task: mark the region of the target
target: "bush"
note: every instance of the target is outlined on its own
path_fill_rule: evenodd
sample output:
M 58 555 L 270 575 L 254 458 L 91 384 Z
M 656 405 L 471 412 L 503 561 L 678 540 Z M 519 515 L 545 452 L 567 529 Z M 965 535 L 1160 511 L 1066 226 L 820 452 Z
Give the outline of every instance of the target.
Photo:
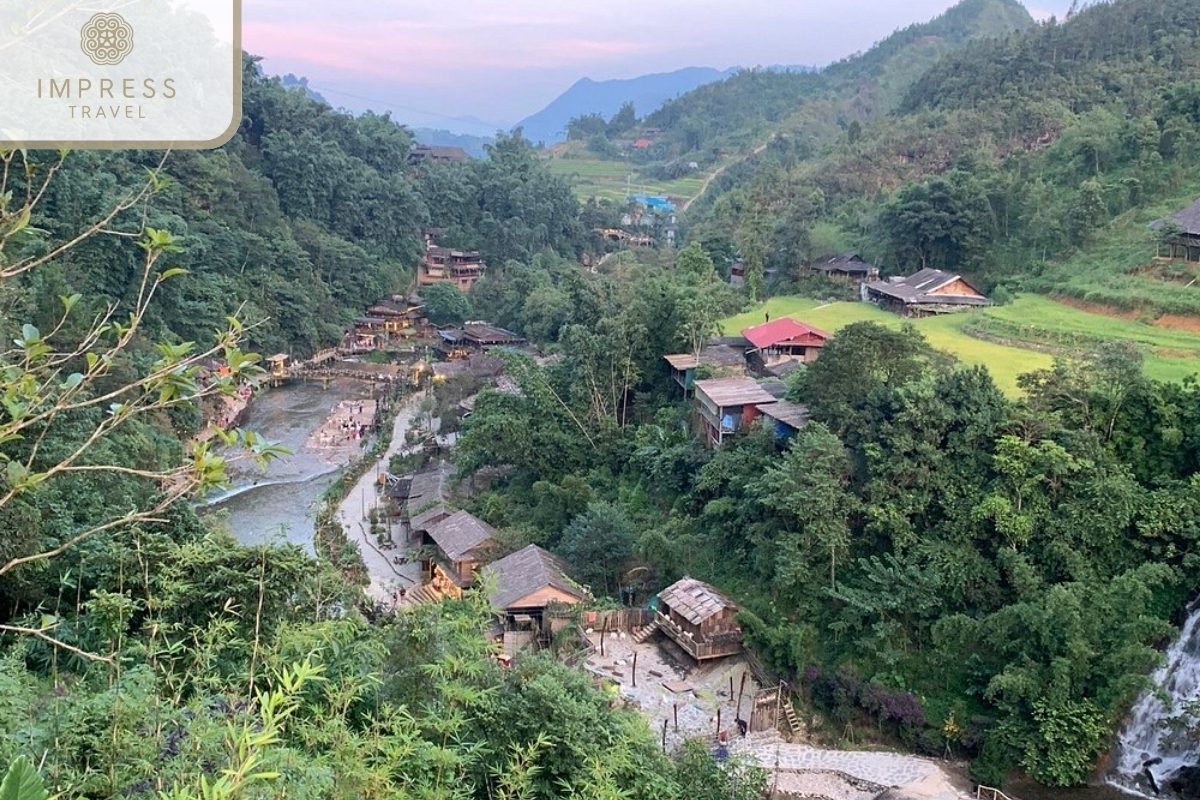
M 977 783 L 995 788 L 1004 789 L 1007 784 L 1007 777 L 1015 764 L 1015 755 L 995 734 L 987 737 L 978 757 L 971 761 L 969 768 L 969 776 Z
M 991 293 L 991 300 L 997 305 L 1007 305 L 1011 303 L 1013 299 L 1012 293 L 1002 284 L 995 286 Z

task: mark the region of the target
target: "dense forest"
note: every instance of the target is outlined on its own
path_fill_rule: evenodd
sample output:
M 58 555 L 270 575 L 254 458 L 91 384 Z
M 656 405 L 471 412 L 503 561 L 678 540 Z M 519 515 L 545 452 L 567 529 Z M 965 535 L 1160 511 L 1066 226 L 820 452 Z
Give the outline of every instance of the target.
M 478 595 L 383 619 L 361 608 L 361 592 L 329 564 L 291 547 L 241 547 L 194 512 L 192 494 L 228 480 L 216 450 L 180 444 L 200 425 L 195 398 L 230 390 L 258 369 L 252 350 L 304 353 L 336 340 L 367 302 L 409 288 L 425 226 L 445 228 L 445 242 L 482 251 L 491 268 L 470 294 L 430 291 L 430 314 L 446 322 L 481 317 L 524 335 L 550 359 L 502 355 L 517 392 L 483 391 L 461 429 L 453 461 L 462 480 L 486 469 L 490 487 L 469 502 L 512 549 L 533 541 L 562 555 L 604 601 L 639 602 L 684 573 L 714 583 L 739 600 L 746 639 L 770 669 L 794 685 L 815 732 L 833 743 L 853 737 L 972 759 L 972 776 L 996 786 L 1015 768 L 1050 786 L 1085 783 L 1200 583 L 1200 384 L 1147 381 L 1136 349 L 1114 343 L 1023 376 L 1021 399 L 1006 398 L 984 369 L 964 369 L 913 331 L 852 324 L 789 381 L 789 399 L 808 404 L 814 419 L 788 443 L 756 428 L 711 451 L 690 435 L 689 410 L 661 365 L 664 353 L 697 352 L 747 300 L 720 272 L 736 254 L 754 269 L 778 268 L 787 289 L 807 258 L 854 246 L 892 272 L 933 265 L 984 276 L 990 285 L 1072 290 L 1055 257 L 1096 248 L 1113 217 L 1146 215 L 1196 183 L 1195 0 L 1128 0 L 1091 6 L 1068 21 L 1037 25 L 1011 0 L 968 0 L 931 26 L 916 26 L 819 74 L 747 73 L 679 99 L 645 121 L 667 129 L 668 159 L 774 135 L 764 151 L 724 173 L 688 221 L 686 248 L 617 255 L 591 270 L 579 267 L 609 209 L 579 204 L 520 136 L 498 138 L 484 159 L 457 165 L 411 165 L 411 135 L 386 116 L 340 114 L 245 63 L 243 124 L 230 144 L 213 152 L 4 153 L 0 197 L 0 407 L 0 764 L 38 800 L 45 786 L 69 796 L 211 798 L 305 797 L 742 799 L 762 796 L 764 774 L 734 760 L 720 767 L 703 746 L 665 756 L 641 717 L 547 654 L 500 667 L 486 644 L 490 610 Z M 250 432 L 222 432 L 222 441 L 264 460 L 274 453 Z M 233 375 L 203 384 L 204 361 L 220 355 Z M 445 412 L 463 390 L 451 380 L 435 390 Z M 1146 298 L 1187 305 L 1166 289 L 1144 288 Z

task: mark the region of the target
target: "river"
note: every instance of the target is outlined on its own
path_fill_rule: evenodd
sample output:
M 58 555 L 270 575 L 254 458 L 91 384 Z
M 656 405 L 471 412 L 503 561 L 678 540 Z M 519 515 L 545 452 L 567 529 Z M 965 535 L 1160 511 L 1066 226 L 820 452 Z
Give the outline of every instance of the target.
M 230 467 L 233 487 L 209 499 L 207 513 L 220 512 L 233 535 L 241 544 L 289 543 L 301 546 L 311 554 L 314 550 L 314 515 L 321 497 L 334 480 L 340 464 L 331 461 L 323 454 L 305 448 L 308 435 L 321 425 L 340 400 L 369 396 L 369 386 L 351 381 L 334 381 L 326 390 L 316 383 L 290 384 L 255 396 L 242 425 L 287 448 L 292 453 L 269 463 L 264 471 L 249 462 L 239 462 Z

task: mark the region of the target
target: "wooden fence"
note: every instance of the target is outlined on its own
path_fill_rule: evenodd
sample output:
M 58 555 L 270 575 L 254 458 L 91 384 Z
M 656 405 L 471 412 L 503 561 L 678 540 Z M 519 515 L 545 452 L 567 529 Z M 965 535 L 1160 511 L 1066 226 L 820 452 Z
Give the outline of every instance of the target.
M 580 623 L 583 628 L 591 628 L 596 631 L 628 631 L 648 625 L 654 618 L 654 612 L 643 608 L 623 608 L 601 611 L 584 611 L 581 616 Z

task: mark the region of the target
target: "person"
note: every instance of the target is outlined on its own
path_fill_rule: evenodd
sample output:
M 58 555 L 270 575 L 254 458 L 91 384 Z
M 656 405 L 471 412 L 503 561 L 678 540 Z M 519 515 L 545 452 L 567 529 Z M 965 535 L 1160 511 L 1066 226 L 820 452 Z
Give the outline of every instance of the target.
M 765 323 L 769 323 L 770 319 L 770 315 L 767 311 L 764 316 L 765 318 Z

